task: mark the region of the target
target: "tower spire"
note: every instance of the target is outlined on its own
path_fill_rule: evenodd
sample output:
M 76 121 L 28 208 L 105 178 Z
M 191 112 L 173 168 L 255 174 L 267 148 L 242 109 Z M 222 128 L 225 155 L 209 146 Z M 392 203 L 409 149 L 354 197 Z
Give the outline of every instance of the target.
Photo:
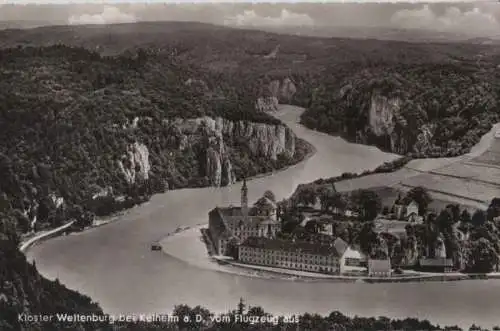
M 246 217 L 248 214 L 248 190 L 246 180 L 246 178 L 243 179 L 243 184 L 241 190 L 241 210 L 244 217 Z

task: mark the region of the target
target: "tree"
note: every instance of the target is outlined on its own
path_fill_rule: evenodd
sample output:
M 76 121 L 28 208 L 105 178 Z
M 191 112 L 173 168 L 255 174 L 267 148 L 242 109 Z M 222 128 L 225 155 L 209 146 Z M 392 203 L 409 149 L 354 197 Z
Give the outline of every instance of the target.
M 344 194 L 336 192 L 333 192 L 330 196 L 330 205 L 334 208 L 335 208 L 339 210 L 345 210 L 347 207 L 348 203 L 347 198 Z
M 486 273 L 491 272 L 498 263 L 498 256 L 492 244 L 485 238 L 479 238 L 481 239 L 472 242 L 471 247 L 470 254 L 467 263 L 467 269 L 469 272 L 482 273 Z
M 450 233 L 452 232 L 452 228 L 454 221 L 452 213 L 453 212 L 449 209 L 445 209 L 440 212 L 440 213 L 436 220 L 438 231 L 443 232 Z
M 270 190 L 266 190 L 263 195 L 263 197 L 265 197 L 274 202 L 276 202 L 276 197 L 274 193 Z
M 384 215 L 388 215 L 389 213 L 389 208 L 388 206 L 384 206 L 382 210 L 382 214 Z
M 240 298 L 239 303 L 238 301 L 237 312 L 239 315 L 243 315 L 245 312 L 246 306 L 244 302 L 243 298 Z
M 236 237 L 232 237 L 228 242 L 227 247 L 227 255 L 233 257 L 234 259 L 238 259 L 238 240 Z
M 358 238 L 358 239 L 362 252 L 370 254 L 377 245 L 378 243 L 378 236 L 376 232 L 374 230 L 374 223 L 372 222 L 368 222 L 363 224 L 359 233 Z
M 480 226 L 486 222 L 486 215 L 484 211 L 480 210 L 476 210 L 473 214 L 471 220 L 472 224 L 476 227 Z
M 315 234 L 318 233 L 324 229 L 324 227 L 323 223 L 315 219 L 308 221 L 305 226 L 305 230 L 308 232 Z
M 318 191 L 320 202 L 321 208 L 323 211 L 327 211 L 329 209 L 330 205 L 330 197 L 332 193 L 332 191 L 325 187 L 321 187 Z
M 298 187 L 297 197 L 296 195 L 297 202 L 306 206 L 310 205 L 314 205 L 316 202 L 316 193 L 313 187 L 311 186 L 303 186 L 299 188 Z
M 460 219 L 461 212 L 460 209 L 460 205 L 456 204 L 450 204 L 446 206 L 446 209 L 449 210 L 452 218 L 452 222 L 454 223 L 459 221 Z
M 354 192 L 352 198 L 354 202 L 359 206 L 362 213 L 363 219 L 366 221 L 373 221 L 380 211 L 382 207 L 382 203 L 380 198 L 374 191 L 362 189 Z
M 412 188 L 407 194 L 406 197 L 410 199 L 415 201 L 418 205 L 419 209 L 419 215 L 423 216 L 427 213 L 429 204 L 433 201 L 429 194 L 426 188 L 420 186 Z
M 466 209 L 464 209 L 461 214 L 460 217 L 460 221 L 464 223 L 470 223 L 472 218 L 470 212 Z
M 487 210 L 487 220 L 489 221 L 493 221 L 494 218 L 500 216 L 500 198 L 493 198 Z

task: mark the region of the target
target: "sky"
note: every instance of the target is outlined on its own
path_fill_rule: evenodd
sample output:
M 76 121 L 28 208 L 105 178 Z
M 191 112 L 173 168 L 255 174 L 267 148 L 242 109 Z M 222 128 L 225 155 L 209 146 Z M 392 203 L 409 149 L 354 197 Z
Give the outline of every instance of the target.
M 374 27 L 433 30 L 440 32 L 451 32 L 481 36 L 500 35 L 500 2 L 475 1 L 446 3 L 434 1 L 420 2 L 415 0 L 413 3 L 397 1 L 382 4 L 380 0 L 366 0 L 362 3 L 342 3 L 337 2 L 323 4 L 317 3 L 266 3 L 256 4 L 233 1 L 229 4 L 216 3 L 212 0 L 197 4 L 179 1 L 180 4 L 147 2 L 129 2 L 119 1 L 103 3 L 86 0 L 79 4 L 74 0 L 67 4 L 61 0 L 52 0 L 60 5 L 38 3 L 21 5 L 5 4 L 0 7 L 0 21 L 47 21 L 56 24 L 67 24 L 71 25 L 88 24 L 130 23 L 141 21 L 175 20 L 186 21 L 197 21 L 230 26 L 272 27 L 295 26 L 315 27 L 319 26 L 338 27 Z M 27 1 L 17 0 L 16 3 L 27 3 Z

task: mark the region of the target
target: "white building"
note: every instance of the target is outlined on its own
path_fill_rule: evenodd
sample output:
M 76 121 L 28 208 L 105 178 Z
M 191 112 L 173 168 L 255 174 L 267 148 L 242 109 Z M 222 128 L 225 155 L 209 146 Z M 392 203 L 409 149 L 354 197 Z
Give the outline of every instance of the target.
M 309 272 L 336 274 L 340 273 L 340 254 L 333 245 L 319 244 L 304 242 L 274 239 L 259 237 L 248 237 L 239 247 L 238 256 L 238 260 L 243 263 L 272 267 L 291 269 Z
M 417 203 L 413 200 L 407 203 L 405 203 L 400 201 L 396 201 L 394 205 L 396 218 L 400 220 L 405 220 L 412 223 L 421 224 L 423 221 L 423 217 L 419 215 L 419 207 Z
M 381 260 L 369 259 L 368 262 L 368 276 L 373 277 L 390 277 L 391 275 L 391 265 L 389 260 L 387 259 Z
M 280 229 L 280 224 L 277 219 L 277 208 L 276 203 L 265 197 L 259 199 L 252 208 L 248 208 L 248 191 L 245 180 L 241 192 L 241 207 L 235 207 L 215 208 L 209 212 L 209 231 L 215 250 L 218 255 L 226 255 L 231 254 L 228 249 L 228 244 L 231 242 L 237 246 L 249 237 L 259 237 L 274 238 L 276 234 Z

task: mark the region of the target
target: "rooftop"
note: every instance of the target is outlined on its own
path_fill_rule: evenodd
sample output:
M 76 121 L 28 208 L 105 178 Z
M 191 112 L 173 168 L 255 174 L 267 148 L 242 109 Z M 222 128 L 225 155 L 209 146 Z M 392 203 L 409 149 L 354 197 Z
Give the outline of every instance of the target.
M 339 258 L 340 254 L 333 245 L 319 244 L 297 241 L 289 241 L 277 239 L 272 239 L 261 237 L 248 237 L 242 245 L 242 246 L 266 249 L 280 251 L 284 251 L 316 255 L 330 256 L 333 255 Z
M 337 251 L 339 255 L 343 255 L 346 250 L 347 250 L 349 246 L 348 245 L 345 241 L 340 238 L 336 238 L 333 244 Z
M 453 263 L 452 259 L 442 258 L 423 258 L 419 260 L 420 266 L 429 267 L 452 267 Z

